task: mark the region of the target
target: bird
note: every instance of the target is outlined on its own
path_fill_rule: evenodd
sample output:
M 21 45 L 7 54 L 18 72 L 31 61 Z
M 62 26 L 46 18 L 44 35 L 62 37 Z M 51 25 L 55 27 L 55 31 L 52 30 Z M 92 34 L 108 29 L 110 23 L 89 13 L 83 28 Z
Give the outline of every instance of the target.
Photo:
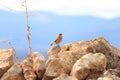
M 59 33 L 58 37 L 55 39 L 56 40 L 49 45 L 53 46 L 53 44 L 55 44 L 59 46 L 59 43 L 61 43 L 63 38 L 62 33 Z

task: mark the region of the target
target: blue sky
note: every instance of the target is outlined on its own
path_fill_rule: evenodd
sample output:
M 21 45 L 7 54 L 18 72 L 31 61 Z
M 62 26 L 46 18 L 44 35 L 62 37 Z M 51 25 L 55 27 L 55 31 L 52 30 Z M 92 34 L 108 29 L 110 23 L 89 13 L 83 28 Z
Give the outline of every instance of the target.
M 62 0 L 57 2 L 54 0 L 50 0 L 52 1 L 45 0 L 43 3 L 42 0 L 35 0 L 33 4 L 32 3 L 33 0 L 30 1 L 32 2 L 28 2 L 28 4 L 32 4 L 32 7 L 28 5 L 29 7 L 29 21 L 31 28 L 31 44 L 33 51 L 38 51 L 42 53 L 42 54 L 46 56 L 47 55 L 47 51 L 50 47 L 51 49 L 50 43 L 56 38 L 59 33 L 63 33 L 63 40 L 61 44 L 60 45 L 62 46 L 67 43 L 72 42 L 76 42 L 86 40 L 90 40 L 95 38 L 101 36 L 105 37 L 110 43 L 118 48 L 120 48 L 120 36 L 119 38 L 120 30 L 120 7 L 118 4 L 119 0 L 110 0 L 108 1 L 110 2 L 102 4 L 103 0 L 97 0 L 99 1 L 92 0 L 91 1 L 86 0 L 80 3 L 81 0 L 72 1 L 74 0 L 72 0 L 67 3 L 68 0 Z M 20 58 L 25 57 L 28 50 L 27 34 L 26 19 L 25 15 L 24 8 L 19 7 L 18 4 L 21 2 L 15 2 L 15 0 L 6 3 L 7 0 L 1 0 L 0 3 L 0 40 L 3 41 L 8 39 L 11 40 L 13 46 L 16 50 L 18 55 Z M 9 45 L 4 43 L 0 43 L 0 48 L 7 48 L 11 47 Z M 40 6 L 38 4 L 40 1 L 40 4 L 45 3 L 47 4 L 50 3 L 49 5 L 45 6 L 44 5 Z M 100 5 L 91 5 L 94 3 L 98 4 Z M 10 5 L 15 4 L 17 5 L 12 6 Z M 104 1 L 107 2 L 108 0 Z M 72 7 L 75 6 L 76 4 L 76 7 Z M 51 4 L 54 3 L 54 5 Z M 34 5 L 36 4 L 37 6 Z

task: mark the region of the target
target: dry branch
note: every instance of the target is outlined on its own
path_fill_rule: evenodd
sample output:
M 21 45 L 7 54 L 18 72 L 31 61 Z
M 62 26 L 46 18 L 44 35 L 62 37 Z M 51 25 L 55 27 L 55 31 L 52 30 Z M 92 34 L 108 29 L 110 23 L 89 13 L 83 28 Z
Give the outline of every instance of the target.
M 31 37 L 30 39 L 31 35 L 30 28 L 28 16 L 28 11 L 27 4 L 27 0 L 24 0 L 24 2 L 25 6 L 24 4 L 26 11 L 26 17 L 27 29 L 27 33 L 28 43 L 28 47 L 30 51 L 31 54 L 32 52 L 31 41 Z

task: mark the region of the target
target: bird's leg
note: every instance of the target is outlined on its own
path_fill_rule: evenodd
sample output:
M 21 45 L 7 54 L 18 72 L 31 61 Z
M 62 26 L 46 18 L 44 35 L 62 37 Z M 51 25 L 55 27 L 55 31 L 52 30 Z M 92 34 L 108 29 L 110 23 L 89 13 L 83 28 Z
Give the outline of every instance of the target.
M 50 46 L 53 46 L 53 43 L 51 43 Z
M 61 47 L 59 46 L 61 45 L 57 44 L 58 47 Z

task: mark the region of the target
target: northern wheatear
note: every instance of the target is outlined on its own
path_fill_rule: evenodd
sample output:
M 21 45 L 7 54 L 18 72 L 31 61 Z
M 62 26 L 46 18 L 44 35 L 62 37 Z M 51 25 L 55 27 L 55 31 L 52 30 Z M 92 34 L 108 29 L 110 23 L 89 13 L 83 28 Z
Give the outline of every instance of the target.
M 62 40 L 63 38 L 61 33 L 59 33 L 58 37 L 56 39 L 52 44 L 51 42 L 51 46 L 54 44 L 60 45 L 59 44 Z

